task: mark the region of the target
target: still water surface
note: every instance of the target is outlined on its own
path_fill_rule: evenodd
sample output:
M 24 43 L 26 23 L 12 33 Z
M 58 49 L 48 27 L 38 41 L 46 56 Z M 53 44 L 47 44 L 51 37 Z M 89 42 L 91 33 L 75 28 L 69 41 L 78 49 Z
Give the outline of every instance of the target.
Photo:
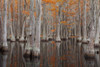
M 41 54 L 40 59 L 36 59 L 36 58 L 34 59 L 32 58 L 28 60 L 26 60 L 23 56 L 25 49 L 24 50 L 26 43 L 12 42 L 13 43 L 9 42 L 8 41 L 9 48 L 9 52 L 6 54 L 4 54 L 0 53 L 0 67 L 100 67 L 100 60 L 99 56 L 100 58 L 99 54 L 95 54 L 95 59 L 86 60 L 84 57 L 82 49 L 81 43 L 77 43 L 75 39 L 71 39 L 69 40 L 60 42 L 62 43 L 57 43 L 53 41 L 47 42 L 41 42 Z

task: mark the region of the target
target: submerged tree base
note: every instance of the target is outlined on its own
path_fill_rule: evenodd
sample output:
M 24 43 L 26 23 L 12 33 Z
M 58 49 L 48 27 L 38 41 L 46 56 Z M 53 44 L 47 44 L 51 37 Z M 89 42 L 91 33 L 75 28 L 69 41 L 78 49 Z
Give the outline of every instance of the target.
M 0 50 L 3 52 L 8 52 L 8 46 L 7 42 L 5 42 L 0 45 Z
M 32 51 L 32 56 L 34 57 L 38 57 L 36 58 L 40 57 L 40 48 L 38 48 L 34 47 Z
M 66 38 L 61 38 L 61 40 L 65 41 L 66 40 L 68 39 Z
M 25 59 L 26 58 L 29 58 L 31 55 L 31 51 L 30 50 L 26 50 L 24 54 Z
M 2 52 L 8 52 L 8 47 L 6 46 L 2 46 L 1 49 Z
M 56 42 L 61 42 L 61 41 L 60 37 L 57 37 L 56 40 Z
M 82 38 L 80 37 L 78 37 L 77 40 L 77 42 L 82 42 Z
M 55 40 L 52 38 L 47 39 L 50 41 Z
M 90 42 L 87 40 L 82 40 L 82 44 L 88 44 Z
M 7 41 L 10 41 L 10 38 L 7 38 Z
M 16 40 L 17 41 L 19 41 L 19 37 L 17 35 Z
M 95 41 L 94 46 L 95 47 L 100 47 L 99 41 Z
M 94 44 L 94 48 L 100 48 L 100 44 L 98 43 L 99 44 Z
M 22 37 L 18 40 L 21 42 L 25 42 L 26 40 L 25 41 L 24 37 Z
M 40 53 L 38 53 L 32 52 L 32 57 L 35 58 L 40 58 Z
M 77 42 L 82 42 L 82 40 L 78 40 L 77 38 Z
M 23 42 L 21 43 L 26 42 L 27 42 L 27 40 L 19 40 L 19 42 Z
M 11 38 L 10 40 L 11 42 L 15 42 L 17 40 L 15 38 Z
M 45 39 L 41 39 L 42 42 L 47 42 L 49 41 Z
M 89 51 L 84 53 L 85 60 L 86 59 L 95 59 L 95 52 L 92 52 L 95 50 L 91 51 L 93 50 L 89 50 Z
M 95 54 L 93 54 L 85 53 L 84 55 L 85 59 L 89 60 L 87 59 L 91 60 L 89 59 L 95 59 Z
M 93 48 L 89 48 L 91 47 L 87 44 L 83 44 L 82 47 L 83 45 L 83 50 L 82 48 L 85 59 L 94 59 L 95 57 L 95 52 Z

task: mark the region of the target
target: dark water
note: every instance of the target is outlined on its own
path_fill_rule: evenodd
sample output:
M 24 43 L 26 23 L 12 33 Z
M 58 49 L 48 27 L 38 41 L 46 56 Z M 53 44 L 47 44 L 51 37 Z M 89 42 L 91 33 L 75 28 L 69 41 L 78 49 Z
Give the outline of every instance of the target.
M 100 67 L 100 62 L 99 58 L 100 60 L 99 56 L 100 58 L 99 54 L 95 54 L 95 59 L 89 60 L 87 60 L 85 59 L 83 54 L 84 54 L 82 50 L 82 46 L 81 45 L 83 44 L 79 43 L 76 43 L 76 40 L 72 39 L 65 41 L 60 42 L 62 43 L 57 43 L 53 41 L 47 42 L 41 42 L 41 54 L 40 59 L 36 59 L 26 60 L 25 59 L 23 56 L 25 49 L 24 50 L 25 46 L 26 43 L 13 42 L 13 43 L 8 42 L 9 48 L 9 52 L 6 54 L 4 54 L 0 53 L 0 67 Z

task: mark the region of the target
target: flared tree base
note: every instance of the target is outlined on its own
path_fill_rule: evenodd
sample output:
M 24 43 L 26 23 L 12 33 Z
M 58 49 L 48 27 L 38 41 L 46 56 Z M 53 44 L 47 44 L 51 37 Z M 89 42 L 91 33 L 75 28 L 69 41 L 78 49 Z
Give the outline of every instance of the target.
M 82 42 L 82 38 L 80 37 L 78 37 L 77 40 L 77 42 Z
M 16 41 L 19 41 L 20 37 L 17 36 L 16 39 Z
M 99 41 L 95 41 L 94 46 L 95 48 L 99 48 L 100 46 Z
M 10 40 L 11 42 L 15 42 L 17 40 L 15 38 L 11 38 Z
M 21 37 L 19 40 L 19 42 L 25 42 L 27 41 L 23 38 L 25 37 Z
M 30 58 L 31 54 L 31 51 L 30 50 L 26 50 L 24 54 L 25 59 L 26 58 Z
M 88 59 L 94 59 L 95 57 L 95 51 L 93 47 L 90 47 L 90 45 L 84 44 L 82 46 L 82 50 L 85 58 Z
M 56 40 L 56 42 L 61 42 L 61 41 L 60 37 L 57 37 Z
M 52 38 L 47 39 L 50 41 L 51 41 L 55 40 Z
M 84 55 L 85 59 L 90 60 L 91 59 L 95 59 L 95 54 L 93 54 L 85 53 Z
M 48 40 L 46 39 L 41 39 L 42 42 L 48 42 Z
M 32 51 L 32 57 L 37 58 L 41 57 L 40 56 L 40 48 L 36 48 L 34 47 Z
M 66 38 L 61 38 L 62 41 L 66 41 L 68 39 Z
M 8 52 L 8 47 L 6 46 L 2 46 L 1 49 L 2 52 Z
M 88 44 L 89 43 L 88 40 L 82 40 L 82 44 Z
M 10 38 L 7 38 L 7 41 L 10 41 Z
M 100 48 L 100 44 L 94 44 L 94 48 Z

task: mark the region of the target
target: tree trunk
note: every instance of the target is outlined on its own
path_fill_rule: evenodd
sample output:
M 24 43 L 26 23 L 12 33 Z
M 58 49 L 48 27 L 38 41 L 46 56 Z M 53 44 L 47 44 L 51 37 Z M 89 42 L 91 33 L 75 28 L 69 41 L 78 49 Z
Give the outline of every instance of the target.
M 61 41 L 60 36 L 60 28 L 61 16 L 60 17 L 61 10 L 61 6 L 59 6 L 59 12 L 58 16 L 59 14 L 58 19 L 57 30 L 57 34 L 56 41 Z
M 27 21 L 24 21 L 22 29 L 22 34 L 20 40 L 21 41 L 25 41 L 24 36 L 24 35 L 25 23 Z
M 79 8 L 79 16 L 78 27 L 77 31 L 78 41 L 81 41 L 82 40 L 81 33 L 81 4 L 80 0 L 79 1 L 79 6 L 78 4 Z
M 21 0 L 18 0 L 18 21 L 17 28 L 18 26 L 17 33 L 17 39 L 21 38 L 20 37 L 20 28 L 21 24 L 20 26 L 21 20 Z
M 3 30 L 3 46 L 4 50 L 7 50 L 8 49 L 7 40 L 7 0 L 4 0 L 4 17 Z
M 36 26 L 36 37 L 35 46 L 33 48 L 34 56 L 39 56 L 40 54 L 40 41 L 41 29 L 41 17 L 42 13 L 41 0 L 36 0 L 36 5 L 37 3 L 36 7 L 37 5 L 37 13 Z
M 22 29 L 20 41 L 25 41 L 24 36 L 25 36 L 24 33 L 26 20 L 27 19 L 25 14 L 24 17 Z M 26 10 L 26 0 L 24 0 L 24 10 Z
M 86 16 L 87 18 L 86 11 L 86 0 L 84 0 L 84 15 L 83 28 L 83 43 L 87 43 L 87 36 L 86 23 Z
M 97 4 L 98 15 L 97 13 L 98 17 L 98 22 L 96 26 L 96 31 L 95 42 L 95 44 L 94 42 L 95 46 L 100 46 L 99 43 L 100 32 L 99 28 L 100 30 L 100 0 L 98 0 L 99 2 L 98 6 Z
M 3 10 L 0 9 L 0 45 L 1 47 L 2 39 L 2 18 L 1 11 Z M 0 7 L 1 9 L 1 0 L 0 2 Z
M 14 6 L 15 8 L 15 1 L 13 0 L 13 23 L 12 21 L 10 26 L 11 30 L 11 41 L 15 41 L 15 34 L 14 36 L 15 30 L 15 14 L 14 10 L 15 12 Z
M 98 45 L 99 43 L 99 39 L 100 29 L 99 31 L 100 27 L 100 17 L 99 15 L 98 21 L 97 28 L 95 41 L 95 45 Z
M 46 8 L 44 7 L 46 7 L 44 3 L 43 5 L 44 11 L 43 12 L 44 16 L 43 14 L 43 40 L 46 40 L 46 28 L 45 30 L 46 26 Z

